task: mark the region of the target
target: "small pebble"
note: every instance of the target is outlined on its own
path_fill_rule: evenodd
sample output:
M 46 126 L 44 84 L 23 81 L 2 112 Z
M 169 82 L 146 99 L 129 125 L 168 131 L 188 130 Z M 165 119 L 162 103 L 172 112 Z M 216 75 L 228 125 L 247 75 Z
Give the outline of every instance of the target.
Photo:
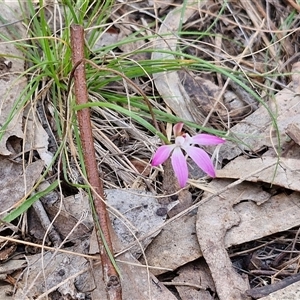
M 163 207 L 161 207 L 157 209 L 156 214 L 159 216 L 165 216 L 167 213 L 167 208 Z

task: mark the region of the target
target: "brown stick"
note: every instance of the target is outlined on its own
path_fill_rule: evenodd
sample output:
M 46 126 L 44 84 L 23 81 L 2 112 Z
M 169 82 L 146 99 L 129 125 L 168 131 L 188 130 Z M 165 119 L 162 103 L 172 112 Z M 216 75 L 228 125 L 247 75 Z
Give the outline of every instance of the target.
M 90 108 L 86 108 L 78 110 L 77 114 L 84 159 L 87 175 L 88 182 L 92 188 L 92 193 L 94 205 L 99 221 L 100 227 L 105 241 L 108 246 L 110 252 L 113 253 L 113 249 L 109 229 L 109 220 L 105 202 L 104 199 L 103 183 L 99 175 L 96 161 L 90 116 Z M 77 105 L 88 103 L 88 97 L 85 73 L 84 52 L 84 31 L 82 26 L 78 25 L 71 25 L 71 32 L 72 62 L 75 69 L 74 74 L 75 95 Z M 97 235 L 104 279 L 106 285 L 108 300 L 121 300 L 122 298 L 120 279 L 104 247 L 103 241 L 99 237 L 99 231 Z
M 258 299 L 266 296 L 274 292 L 284 288 L 300 280 L 300 274 L 295 274 L 297 275 L 293 275 L 273 284 L 264 286 L 263 287 L 255 288 L 251 289 L 246 291 L 246 295 L 249 296 L 250 296 L 255 299 Z

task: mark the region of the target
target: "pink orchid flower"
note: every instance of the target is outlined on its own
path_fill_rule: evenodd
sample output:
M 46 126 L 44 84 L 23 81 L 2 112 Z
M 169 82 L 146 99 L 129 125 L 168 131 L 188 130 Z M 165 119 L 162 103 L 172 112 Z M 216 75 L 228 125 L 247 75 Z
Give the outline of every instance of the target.
M 188 169 L 186 159 L 184 154 L 182 150 L 184 150 L 187 155 L 192 158 L 197 165 L 205 172 L 211 177 L 215 177 L 215 170 L 212 162 L 209 155 L 202 149 L 193 145 L 215 145 L 224 143 L 226 141 L 224 139 L 213 135 L 207 134 L 198 134 L 192 137 L 187 133 L 182 133 L 183 123 L 181 122 L 174 125 L 173 130 L 175 137 L 175 143 L 170 145 L 164 145 L 159 147 L 156 152 L 151 162 L 152 166 L 156 166 L 165 162 L 171 154 L 171 162 L 176 176 L 177 176 L 179 184 L 181 188 L 185 186 L 188 179 Z

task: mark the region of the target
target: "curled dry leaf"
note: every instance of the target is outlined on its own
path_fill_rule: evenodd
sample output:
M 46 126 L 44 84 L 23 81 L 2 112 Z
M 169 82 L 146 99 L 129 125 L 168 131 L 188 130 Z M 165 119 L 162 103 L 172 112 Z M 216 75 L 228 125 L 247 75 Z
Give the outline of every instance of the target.
M 162 51 L 176 50 L 178 36 L 175 34 L 178 30 L 180 24 L 185 22 L 190 17 L 199 9 L 198 3 L 192 0 L 187 0 L 185 10 L 182 5 L 179 6 L 169 12 L 161 26 L 158 33 L 158 37 L 154 42 L 154 46 L 157 51 L 153 51 L 152 58 L 154 60 L 176 59 L 174 56 L 167 53 L 163 53 Z M 168 107 L 170 107 L 178 117 L 190 121 L 195 121 L 188 108 L 191 102 L 188 95 L 181 84 L 179 76 L 177 72 L 161 72 L 153 74 L 154 81 L 156 88 Z M 182 15 L 183 9 L 184 9 L 184 15 Z M 174 34 L 170 34 L 170 32 L 174 32 Z
M 26 119 L 25 133 L 24 140 L 24 151 L 30 151 L 33 149 L 37 151 L 40 157 L 44 162 L 46 166 L 50 165 L 53 157 L 52 153 L 48 151 L 49 137 L 46 131 L 41 124 L 35 112 L 31 108 L 29 111 L 26 107 L 24 111 L 24 116 Z
M 53 156 L 48 150 L 48 135 L 40 123 L 35 111 L 37 109 L 28 106 L 25 110 L 25 105 L 20 103 L 25 100 L 20 98 L 23 91 L 27 83 L 25 76 L 19 77 L 24 70 L 24 60 L 22 52 L 12 43 L 0 43 L 0 95 L 2 95 L 0 99 L 0 125 L 2 131 L 0 137 L 0 154 L 4 155 L 8 155 L 12 154 L 12 149 L 7 148 L 9 139 L 17 137 L 24 139 L 24 151 L 37 150 L 41 158 L 48 167 Z M 1 4 L 2 16 L 5 16 L 5 19 L 10 21 L 22 19 L 22 10 L 18 1 L 8 1 Z M 20 39 L 26 37 L 26 29 L 21 22 L 11 25 L 14 29 L 9 31 L 6 26 L 0 27 L 0 34 L 4 35 L 10 40 Z M 12 32 L 17 32 L 19 36 L 14 36 Z M 18 111 L 15 107 L 19 107 Z M 23 116 L 25 120 L 23 124 Z
M 149 176 L 151 169 L 148 162 L 144 160 L 131 159 L 133 160 L 129 160 L 139 173 L 145 176 Z
M 13 136 L 23 138 L 22 123 L 22 113 L 16 113 L 15 108 L 16 102 L 20 96 L 26 84 L 26 78 L 24 77 L 19 78 L 20 73 L 24 72 L 24 60 L 21 51 L 17 49 L 13 43 L 5 43 L 1 42 L 0 45 L 0 96 L 0 125 L 1 129 L 0 142 L 0 155 L 10 155 L 11 151 L 7 147 L 7 142 L 9 138 Z M 1 15 L 6 17 L 4 18 L 10 21 L 21 19 L 21 13 L 18 1 L 7 1 L 1 4 Z M 25 29 L 20 22 L 12 25 L 19 34 L 18 38 L 25 36 Z M 10 41 L 16 39 L 17 37 L 11 35 L 5 26 L 0 26 L 0 34 L 9 37 Z M 5 58 L 7 54 L 9 58 Z
M 258 108 L 256 107 L 252 107 L 252 103 L 248 104 L 246 100 L 248 95 L 240 86 L 232 82 L 228 83 L 233 87 L 234 85 L 234 91 L 225 91 L 224 96 L 218 103 L 216 101 L 223 90 L 210 80 L 196 76 L 186 72 L 178 72 L 183 81 L 182 83 L 191 101 L 188 108 L 195 121 L 201 124 L 210 113 L 212 109 L 217 115 L 212 115 L 210 119 L 212 121 L 219 122 L 220 119 L 227 120 L 229 116 L 233 120 L 242 118 L 253 110 Z

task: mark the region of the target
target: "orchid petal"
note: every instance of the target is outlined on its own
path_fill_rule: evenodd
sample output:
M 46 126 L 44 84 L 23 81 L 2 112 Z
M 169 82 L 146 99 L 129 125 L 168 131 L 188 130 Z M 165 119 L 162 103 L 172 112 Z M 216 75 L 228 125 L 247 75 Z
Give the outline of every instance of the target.
M 177 145 L 164 145 L 159 147 L 153 157 L 151 164 L 152 166 L 156 166 L 163 163 L 167 160 L 170 155 L 172 151 L 176 146 Z
M 208 154 L 203 150 L 199 148 L 191 146 L 187 147 L 186 146 L 185 150 L 187 153 L 200 168 L 211 177 L 215 177 L 215 170 L 212 162 Z
M 225 139 L 213 135 L 207 134 L 198 134 L 192 137 L 191 138 L 192 142 L 190 143 L 201 145 L 212 145 L 221 144 L 225 142 Z
M 171 156 L 171 161 L 174 172 L 178 180 L 180 187 L 183 188 L 186 184 L 188 177 L 188 169 L 186 160 L 180 148 L 176 147 L 173 152 Z
M 185 123 L 181 122 L 176 124 L 173 126 L 173 132 L 175 137 L 180 136 L 182 132 L 182 129 L 184 124 Z

